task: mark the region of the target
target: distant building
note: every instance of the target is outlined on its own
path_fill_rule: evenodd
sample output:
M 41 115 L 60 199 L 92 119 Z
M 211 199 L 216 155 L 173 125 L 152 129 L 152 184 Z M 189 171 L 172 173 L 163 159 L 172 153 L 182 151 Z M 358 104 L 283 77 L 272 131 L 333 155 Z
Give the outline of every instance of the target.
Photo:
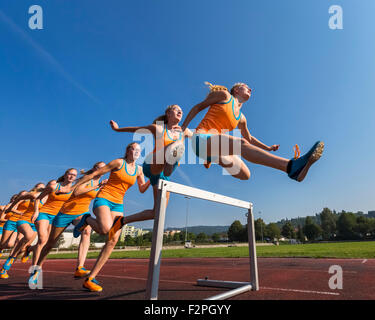
M 122 229 L 120 237 L 120 241 L 124 241 L 126 236 L 130 236 L 133 238 L 144 235 L 145 234 L 149 232 L 150 231 L 144 231 L 140 228 L 137 228 L 133 226 L 129 225 L 125 225 Z
M 177 233 L 181 233 L 181 230 L 168 230 L 164 232 L 164 235 L 169 236 L 169 235 L 172 236 Z

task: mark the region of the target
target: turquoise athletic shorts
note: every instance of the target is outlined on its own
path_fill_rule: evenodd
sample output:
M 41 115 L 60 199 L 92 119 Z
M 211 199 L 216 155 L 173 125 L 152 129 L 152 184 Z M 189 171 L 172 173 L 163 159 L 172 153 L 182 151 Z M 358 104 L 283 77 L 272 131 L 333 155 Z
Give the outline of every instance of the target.
M 89 212 L 81 213 L 83 214 L 73 215 L 65 214 L 61 212 L 59 212 L 55 217 L 52 223 L 53 226 L 60 228 L 64 228 L 70 225 L 76 218 L 80 217 L 85 214 L 89 214 Z
M 19 226 L 23 224 L 29 224 L 34 232 L 38 231 L 37 230 L 34 224 L 24 220 L 18 220 L 17 223 L 17 230 Z
M 145 162 L 143 164 L 143 172 L 146 177 L 149 178 L 152 186 L 157 185 L 159 180 L 160 179 L 168 181 L 170 181 L 170 176 L 165 176 L 163 170 L 160 174 L 154 175 L 151 172 L 151 165 Z M 178 165 L 178 162 L 176 162 L 173 166 L 173 167 L 172 174 Z
M 54 215 L 41 212 L 39 212 L 38 219 L 37 217 L 36 221 L 44 220 L 48 220 L 50 225 L 51 223 L 52 225 L 52 222 L 56 216 Z
M 93 210 L 98 207 L 101 206 L 108 206 L 110 209 L 110 211 L 120 212 L 123 213 L 123 204 L 119 204 L 108 200 L 104 198 L 95 198 L 93 205 Z
M 17 231 L 17 223 L 16 221 L 12 221 L 8 220 L 5 224 L 3 228 L 3 230 L 12 231 L 18 232 Z
M 191 140 L 193 150 L 198 157 L 208 162 L 212 161 L 211 157 L 207 157 L 207 143 L 208 139 L 214 134 L 194 133 Z
M 3 227 L 0 227 L 0 235 L 2 235 L 3 231 Z

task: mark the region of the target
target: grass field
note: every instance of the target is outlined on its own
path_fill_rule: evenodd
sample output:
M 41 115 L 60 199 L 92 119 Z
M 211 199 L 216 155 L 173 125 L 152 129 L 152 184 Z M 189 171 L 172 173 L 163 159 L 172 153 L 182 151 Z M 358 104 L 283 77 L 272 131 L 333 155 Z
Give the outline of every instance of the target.
M 375 242 L 341 242 L 339 243 L 323 243 L 309 244 L 291 245 L 269 246 L 257 246 L 257 257 L 298 257 L 321 258 L 375 258 Z M 194 257 L 248 257 L 248 247 L 221 247 L 219 248 L 202 248 L 180 249 L 172 249 L 164 250 L 162 254 L 163 258 Z M 150 250 L 141 250 L 139 251 L 118 251 L 112 253 L 111 258 L 119 259 L 122 258 L 149 258 Z M 77 252 L 73 253 L 52 254 L 47 257 L 51 259 L 64 258 L 77 258 Z M 100 252 L 89 252 L 88 258 L 96 258 Z

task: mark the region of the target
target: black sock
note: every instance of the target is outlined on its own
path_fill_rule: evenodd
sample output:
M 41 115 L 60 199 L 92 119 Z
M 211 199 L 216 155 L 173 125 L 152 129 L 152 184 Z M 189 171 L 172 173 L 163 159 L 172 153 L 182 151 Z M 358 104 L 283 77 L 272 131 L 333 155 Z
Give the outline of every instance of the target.
M 289 160 L 287 167 L 287 174 L 289 174 L 291 170 L 292 160 Z

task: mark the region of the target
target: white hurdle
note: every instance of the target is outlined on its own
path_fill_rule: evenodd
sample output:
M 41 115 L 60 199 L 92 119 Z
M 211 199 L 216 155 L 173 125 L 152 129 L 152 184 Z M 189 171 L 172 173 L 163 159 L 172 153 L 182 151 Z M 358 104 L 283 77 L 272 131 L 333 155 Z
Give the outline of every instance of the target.
M 197 279 L 197 285 L 215 287 L 230 288 L 231 290 L 218 295 L 206 299 L 209 300 L 222 300 L 247 291 L 254 290 L 259 290 L 257 263 L 255 240 L 255 233 L 253 213 L 253 204 L 251 203 L 206 191 L 159 179 L 157 204 L 154 221 L 152 240 L 152 244 L 149 263 L 148 276 L 146 290 L 146 300 L 157 300 L 158 296 L 158 291 L 159 281 L 164 227 L 165 223 L 166 203 L 166 193 L 169 192 L 191 197 L 212 201 L 238 207 L 243 208 L 248 210 L 247 219 L 249 246 L 250 278 L 250 282 L 238 282 L 214 280 L 202 279 Z

